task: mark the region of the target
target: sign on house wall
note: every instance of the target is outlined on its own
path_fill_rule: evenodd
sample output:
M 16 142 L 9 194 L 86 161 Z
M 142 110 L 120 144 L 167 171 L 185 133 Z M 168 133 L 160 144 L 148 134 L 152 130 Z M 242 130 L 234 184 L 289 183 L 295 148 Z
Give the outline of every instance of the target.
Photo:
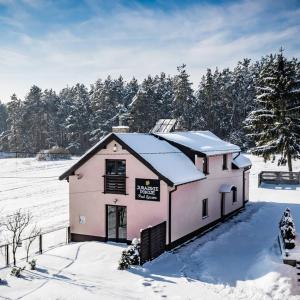
M 159 201 L 160 201 L 160 180 L 136 178 L 135 185 L 135 198 L 138 200 Z

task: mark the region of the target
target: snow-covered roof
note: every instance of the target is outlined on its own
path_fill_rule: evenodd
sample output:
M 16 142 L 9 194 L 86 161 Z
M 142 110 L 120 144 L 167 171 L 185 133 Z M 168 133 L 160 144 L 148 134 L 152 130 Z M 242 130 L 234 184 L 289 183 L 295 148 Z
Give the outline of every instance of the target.
M 158 139 L 152 135 L 139 133 L 117 133 L 116 135 L 126 144 L 148 162 L 161 174 L 172 181 L 176 185 L 205 178 L 205 176 L 202 172 L 198 170 L 191 160 L 179 150 L 165 141 Z
M 239 147 L 235 145 L 225 141 L 221 139 L 209 131 L 188 131 L 186 132 L 159 133 L 156 133 L 156 135 L 164 139 L 186 147 L 194 151 L 200 152 L 208 156 L 237 152 L 241 151 Z
M 222 193 L 230 193 L 235 186 L 234 185 L 226 184 L 222 184 L 219 189 L 219 192 Z
M 248 167 L 252 165 L 251 160 L 247 157 L 241 154 L 237 154 L 239 155 L 236 155 L 232 162 L 237 168 L 243 168 Z
M 159 177 L 166 178 L 169 184 L 177 185 L 194 181 L 200 180 L 205 178 L 205 176 L 202 172 L 198 170 L 191 160 L 183 153 L 178 149 L 167 142 L 159 139 L 152 135 L 140 133 L 111 133 L 89 150 L 86 154 L 82 156 L 76 164 L 59 177 L 63 179 L 70 175 L 86 161 L 103 147 L 108 140 L 115 140 L 127 146 L 128 150 L 139 159 L 148 164 L 157 173 Z

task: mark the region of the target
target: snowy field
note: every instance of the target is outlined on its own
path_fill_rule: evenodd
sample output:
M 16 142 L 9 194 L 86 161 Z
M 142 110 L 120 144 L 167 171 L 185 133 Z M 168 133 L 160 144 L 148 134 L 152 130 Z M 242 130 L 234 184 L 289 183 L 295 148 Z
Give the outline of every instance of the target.
M 7 285 L 0 286 L 0 299 L 203 299 L 207 300 L 230 299 L 300 299 L 300 291 L 297 284 L 296 269 L 281 263 L 279 249 L 277 242 L 278 222 L 286 206 L 291 208 L 299 233 L 300 231 L 300 187 L 283 186 L 279 187 L 269 186 L 257 187 L 257 175 L 260 170 L 270 170 L 287 169 L 270 163 L 264 164 L 260 158 L 250 156 L 253 163 L 250 179 L 250 202 L 242 213 L 219 226 L 205 235 L 171 252 L 166 253 L 157 259 L 143 266 L 124 271 L 117 270 L 117 263 L 124 245 L 93 242 L 77 243 L 54 249 L 38 257 L 38 269 L 34 271 L 24 270 L 23 277 L 18 279 L 10 276 L 8 269 L 0 270 L 0 277 L 7 279 Z M 67 184 L 51 178 L 35 179 L 7 179 L 0 183 L 0 203 L 5 212 L 10 212 L 21 206 L 33 210 L 34 214 L 44 227 L 55 227 L 67 224 L 67 191 Z M 1 168 L 6 175 L 28 177 L 32 176 L 46 177 L 57 176 L 75 161 L 40 163 L 30 159 L 6 159 L 0 160 Z M 300 162 L 298 161 L 294 169 L 300 172 Z
M 34 221 L 39 223 L 40 227 L 47 229 L 56 228 L 62 226 L 68 225 L 68 183 L 65 181 L 59 181 L 58 176 L 62 174 L 66 169 L 76 162 L 76 159 L 62 161 L 40 162 L 32 158 L 9 158 L 7 159 L 0 159 L 0 168 L 1 172 L 0 179 L 0 207 L 1 217 L 11 213 L 20 208 L 31 211 L 34 217 Z

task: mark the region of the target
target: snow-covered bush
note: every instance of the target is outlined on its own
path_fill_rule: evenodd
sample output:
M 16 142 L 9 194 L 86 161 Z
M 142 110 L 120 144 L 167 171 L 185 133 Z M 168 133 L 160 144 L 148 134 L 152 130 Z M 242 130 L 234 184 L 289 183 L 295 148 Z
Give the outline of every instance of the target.
M 121 270 L 125 270 L 129 268 L 131 264 L 132 265 L 139 265 L 140 263 L 140 240 L 136 238 L 134 240 L 133 238 L 132 244 L 126 249 L 122 251 L 122 253 L 119 263 L 118 269 Z
M 10 273 L 11 275 L 16 277 L 20 277 L 22 271 L 25 270 L 25 266 L 23 267 L 19 267 L 15 266 L 11 269 L 11 273 Z
M 46 150 L 42 150 L 37 154 L 36 159 L 39 161 L 47 161 L 60 160 L 71 159 L 71 156 L 70 151 L 62 147 L 55 146 L 50 149 Z
M 286 249 L 293 249 L 295 246 L 295 242 L 296 234 L 295 225 L 289 208 L 287 208 L 284 213 L 279 223 L 279 226 L 283 241 Z
M 36 259 L 33 259 L 27 263 L 30 265 L 30 269 L 33 270 L 37 269 L 36 268 Z

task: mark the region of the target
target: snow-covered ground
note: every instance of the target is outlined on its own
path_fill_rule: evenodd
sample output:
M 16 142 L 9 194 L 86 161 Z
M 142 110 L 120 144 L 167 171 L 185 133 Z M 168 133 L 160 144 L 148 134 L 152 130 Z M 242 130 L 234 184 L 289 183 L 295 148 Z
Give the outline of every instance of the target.
M 250 156 L 253 163 L 250 179 L 250 202 L 242 213 L 219 226 L 205 235 L 190 242 L 174 251 L 165 253 L 157 259 L 143 266 L 124 271 L 117 270 L 117 263 L 124 245 L 99 243 L 95 242 L 77 243 L 54 249 L 38 257 L 38 269 L 34 271 L 24 270 L 23 277 L 18 279 L 10 276 L 8 268 L 0 271 L 0 278 L 7 278 L 7 285 L 0 286 L 0 299 L 149 299 L 262 299 L 300 299 L 300 291 L 297 285 L 296 269 L 282 264 L 277 243 L 278 222 L 286 206 L 291 208 L 296 225 L 300 233 L 300 187 L 284 186 L 277 188 L 271 186 L 257 187 L 257 175 L 260 170 L 277 170 L 277 166 L 270 163 L 264 164 L 260 158 Z M 67 223 L 67 184 L 49 180 L 50 185 L 38 184 L 22 188 L 21 179 L 14 182 L 7 179 L 5 186 L 0 185 L 0 191 L 11 189 L 12 195 L 8 190 L 0 193 L 0 203 L 7 212 L 19 207 L 18 203 L 32 209 L 45 226 L 55 226 Z M 23 175 L 56 176 L 73 162 L 40 163 L 24 159 L 18 168 L 24 170 Z M 14 172 L 12 161 L 0 160 L 6 163 L 6 174 Z M 39 214 L 39 204 L 46 214 L 43 219 Z M 300 161 L 295 164 L 295 171 L 300 171 Z M 32 181 L 27 181 L 26 185 L 30 185 Z
M 66 169 L 76 162 L 76 159 L 60 161 L 55 161 L 43 162 L 37 161 L 33 158 L 10 158 L 6 159 L 0 159 L 0 211 L 2 217 L 15 211 L 20 208 L 30 211 L 33 215 L 35 220 L 43 229 L 49 229 L 67 225 L 68 223 L 68 183 L 65 181 L 59 181 L 58 176 L 62 174 Z

